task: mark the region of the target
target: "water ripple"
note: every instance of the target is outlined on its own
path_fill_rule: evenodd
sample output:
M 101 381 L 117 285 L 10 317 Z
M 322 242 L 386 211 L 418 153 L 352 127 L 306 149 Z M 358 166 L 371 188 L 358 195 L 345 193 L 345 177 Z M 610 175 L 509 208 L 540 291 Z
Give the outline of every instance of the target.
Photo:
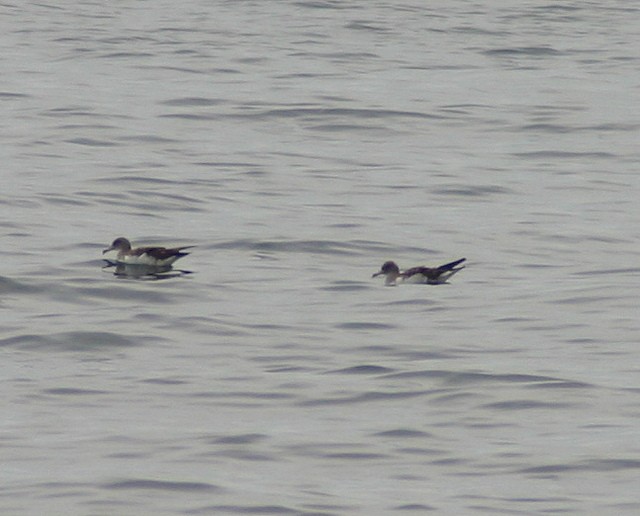
M 125 337 L 121 335 L 109 332 L 97 332 L 71 331 L 44 335 L 28 334 L 5 338 L 0 340 L 0 347 L 15 347 L 21 349 L 48 351 L 86 351 L 119 348 L 127 348 L 136 346 L 150 337 Z
M 169 492 L 203 492 L 220 491 L 219 487 L 213 484 L 198 482 L 172 481 L 166 481 L 151 479 L 126 479 L 103 484 L 103 488 L 111 490 L 157 490 Z

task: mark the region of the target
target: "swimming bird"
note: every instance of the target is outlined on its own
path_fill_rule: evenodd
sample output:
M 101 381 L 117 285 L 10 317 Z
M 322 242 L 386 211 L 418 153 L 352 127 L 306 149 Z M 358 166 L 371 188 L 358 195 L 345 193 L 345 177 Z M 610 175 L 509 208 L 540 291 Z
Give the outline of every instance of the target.
M 398 280 L 405 283 L 440 284 L 445 283 L 453 275 L 464 268 L 464 266 L 456 267 L 467 259 L 463 258 L 437 267 L 432 268 L 421 266 L 411 268 L 404 271 L 401 271 L 396 263 L 392 261 L 385 262 L 377 273 L 373 274 L 372 277 L 376 277 L 381 275 L 385 275 L 385 286 L 395 286 Z
M 118 251 L 116 263 L 131 265 L 143 265 L 157 267 L 164 267 L 169 266 L 180 258 L 190 254 L 181 251 L 195 246 L 187 246 L 171 248 L 159 247 L 146 247 L 132 248 L 130 241 L 124 237 L 120 237 L 115 239 L 109 248 L 103 250 L 103 254 L 112 251 Z

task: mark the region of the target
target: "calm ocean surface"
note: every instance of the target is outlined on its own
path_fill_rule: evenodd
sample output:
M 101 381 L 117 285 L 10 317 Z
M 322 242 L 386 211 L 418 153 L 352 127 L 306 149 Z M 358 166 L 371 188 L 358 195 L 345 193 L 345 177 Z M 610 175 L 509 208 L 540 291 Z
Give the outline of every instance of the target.
M 6 515 L 111 516 L 253 514 L 315 515 L 502 514 L 640 514 L 640 171 L 640 7 L 629 1 L 569 2 L 277 1 L 92 1 L 22 2 L 6 0 L 0 6 L 1 199 L 0 341 L 2 390 L 0 514 Z M 176 267 L 191 272 L 156 280 L 118 277 L 103 267 L 101 250 L 121 235 L 138 244 L 197 245 Z M 465 256 L 468 266 L 446 285 L 385 287 L 371 275 L 389 258 L 404 266 L 435 265 Z

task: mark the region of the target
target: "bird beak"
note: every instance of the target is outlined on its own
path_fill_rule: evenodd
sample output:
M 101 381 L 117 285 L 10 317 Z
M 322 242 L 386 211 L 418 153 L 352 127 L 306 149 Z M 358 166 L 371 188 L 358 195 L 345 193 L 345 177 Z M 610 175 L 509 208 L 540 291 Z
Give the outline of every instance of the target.
M 114 250 L 113 246 L 103 250 L 102 254 L 105 254 L 110 251 Z
M 378 272 L 373 274 L 372 277 L 373 278 L 374 278 L 383 274 L 385 274 L 381 271 Z

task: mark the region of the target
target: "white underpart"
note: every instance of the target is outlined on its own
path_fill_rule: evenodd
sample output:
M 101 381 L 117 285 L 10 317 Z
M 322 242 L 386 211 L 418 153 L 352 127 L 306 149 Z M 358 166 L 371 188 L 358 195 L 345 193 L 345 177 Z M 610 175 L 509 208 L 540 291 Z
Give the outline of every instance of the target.
M 443 283 L 445 282 L 451 277 L 459 271 L 463 269 L 465 267 L 458 267 L 460 268 L 453 269 L 449 271 L 444 273 L 438 278 L 437 283 Z
M 413 284 L 418 284 L 427 283 L 427 277 L 422 274 L 417 273 L 407 278 L 401 278 L 402 283 Z
M 395 273 L 389 273 L 385 275 L 385 285 L 388 286 L 396 286 L 398 277 L 399 276 Z
M 173 256 L 164 260 L 158 260 L 145 253 L 141 255 L 126 255 L 117 257 L 117 262 L 129 265 L 163 266 L 170 265 L 176 261 L 180 257 L 176 256 Z

